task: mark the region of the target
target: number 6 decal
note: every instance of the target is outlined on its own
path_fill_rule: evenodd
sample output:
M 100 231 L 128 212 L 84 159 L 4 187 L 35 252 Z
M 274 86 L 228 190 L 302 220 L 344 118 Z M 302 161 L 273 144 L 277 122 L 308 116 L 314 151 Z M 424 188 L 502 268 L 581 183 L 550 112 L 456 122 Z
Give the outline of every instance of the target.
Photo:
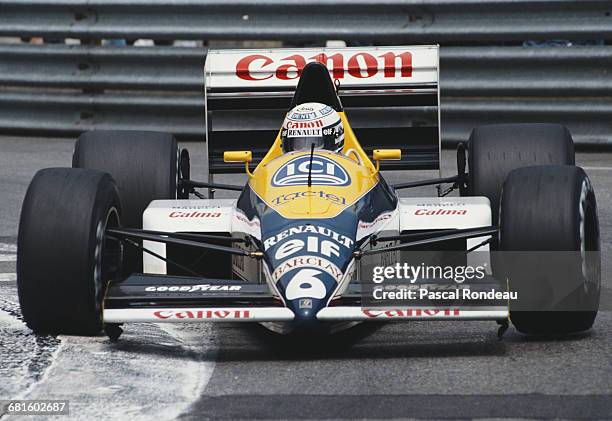
M 321 271 L 312 269 L 302 269 L 291 279 L 286 288 L 285 295 L 288 300 L 293 300 L 299 298 L 309 297 L 317 299 L 321 299 L 325 297 L 326 293 L 326 288 L 322 281 L 315 277 L 322 272 Z

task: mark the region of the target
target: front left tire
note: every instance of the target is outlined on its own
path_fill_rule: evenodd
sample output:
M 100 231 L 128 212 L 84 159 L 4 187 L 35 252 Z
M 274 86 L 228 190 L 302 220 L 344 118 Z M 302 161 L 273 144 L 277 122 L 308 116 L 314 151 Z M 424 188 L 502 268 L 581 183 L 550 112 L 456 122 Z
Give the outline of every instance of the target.
M 120 243 L 106 237 L 105 229 L 120 227 L 121 205 L 116 185 L 109 174 L 93 170 L 65 168 L 51 168 L 38 171 L 30 184 L 23 203 L 19 226 L 17 258 L 17 280 L 19 300 L 23 317 L 28 327 L 38 334 L 63 334 L 96 335 L 102 328 L 102 304 L 108 282 L 118 277 L 121 271 L 122 248 Z

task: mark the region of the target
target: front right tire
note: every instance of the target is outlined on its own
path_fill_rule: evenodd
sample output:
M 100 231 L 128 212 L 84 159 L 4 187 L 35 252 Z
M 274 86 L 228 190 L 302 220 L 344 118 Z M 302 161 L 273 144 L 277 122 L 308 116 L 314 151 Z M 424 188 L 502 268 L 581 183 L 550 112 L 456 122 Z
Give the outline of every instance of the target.
M 510 302 L 510 318 L 516 329 L 523 333 L 545 335 L 581 332 L 592 327 L 598 310 L 601 285 L 600 240 L 595 194 L 589 179 L 582 168 L 568 165 L 550 165 L 516 169 L 509 174 L 503 186 L 499 220 L 500 224 L 499 247 L 496 271 L 496 277 L 507 280 L 511 290 L 517 293 L 518 299 Z

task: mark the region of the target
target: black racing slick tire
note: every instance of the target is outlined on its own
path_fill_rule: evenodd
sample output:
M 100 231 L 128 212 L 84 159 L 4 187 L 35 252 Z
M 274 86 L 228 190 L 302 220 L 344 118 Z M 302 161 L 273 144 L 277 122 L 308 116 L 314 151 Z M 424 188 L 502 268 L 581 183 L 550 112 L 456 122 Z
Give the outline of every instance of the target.
M 135 131 L 90 131 L 82 134 L 76 142 L 73 157 L 72 167 L 94 169 L 109 173 L 116 182 L 123 206 L 122 223 L 124 227 L 142 229 L 142 213 L 153 200 L 176 199 L 178 186 L 178 148 L 176 140 L 172 134 L 157 132 Z M 131 247 L 126 248 L 124 267 L 127 274 L 142 271 L 142 256 L 139 250 Z
M 588 330 L 593 324 L 598 310 L 601 285 L 601 273 L 599 228 L 595 195 L 589 179 L 582 168 L 571 166 L 555 166 L 530 167 L 514 170 L 508 176 L 503 186 L 501 202 L 499 243 L 502 265 L 502 276 L 508 280 L 510 290 L 517 293 L 517 300 L 510 300 L 510 318 L 517 330 L 523 333 L 544 335 L 573 333 Z
M 120 271 L 122 247 L 117 241 L 106 238 L 105 233 L 106 228 L 119 227 L 121 211 L 120 200 L 116 186 L 110 175 L 99 171 L 67 168 L 51 168 L 38 171 L 31 182 L 24 200 L 19 225 L 17 259 L 17 280 L 19 300 L 24 321 L 34 332 L 42 334 L 66 334 L 95 335 L 102 329 L 102 302 L 108 282 L 116 277 Z
M 472 130 L 468 145 L 468 196 L 485 196 L 490 200 L 492 211 L 492 224 L 497 225 L 499 200 L 502 186 L 508 174 L 515 169 L 528 166 L 545 165 L 574 165 L 575 161 L 574 144 L 568 129 L 563 126 L 554 124 L 501 124 L 476 127 Z

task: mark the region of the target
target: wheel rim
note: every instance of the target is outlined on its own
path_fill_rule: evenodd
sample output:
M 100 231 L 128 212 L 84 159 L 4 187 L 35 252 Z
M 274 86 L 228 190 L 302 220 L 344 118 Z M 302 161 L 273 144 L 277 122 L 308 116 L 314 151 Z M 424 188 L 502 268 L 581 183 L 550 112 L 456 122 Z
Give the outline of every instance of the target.
M 582 272 L 584 279 L 583 287 L 585 294 L 589 295 L 598 291 L 600 286 L 599 277 L 599 241 L 596 218 L 596 212 L 591 198 L 592 192 L 589 192 L 581 203 L 580 215 L 582 219 L 580 229 L 580 249 L 582 260 Z
M 119 215 L 116 207 L 111 207 L 108 211 L 105 218 L 99 221 L 96 228 L 96 245 L 94 253 L 94 278 L 96 305 L 96 310 L 101 310 L 101 305 L 107 285 L 110 280 L 116 279 L 121 272 L 123 249 L 121 242 L 112 238 L 108 238 L 105 234 L 107 228 L 120 228 L 120 222 Z

